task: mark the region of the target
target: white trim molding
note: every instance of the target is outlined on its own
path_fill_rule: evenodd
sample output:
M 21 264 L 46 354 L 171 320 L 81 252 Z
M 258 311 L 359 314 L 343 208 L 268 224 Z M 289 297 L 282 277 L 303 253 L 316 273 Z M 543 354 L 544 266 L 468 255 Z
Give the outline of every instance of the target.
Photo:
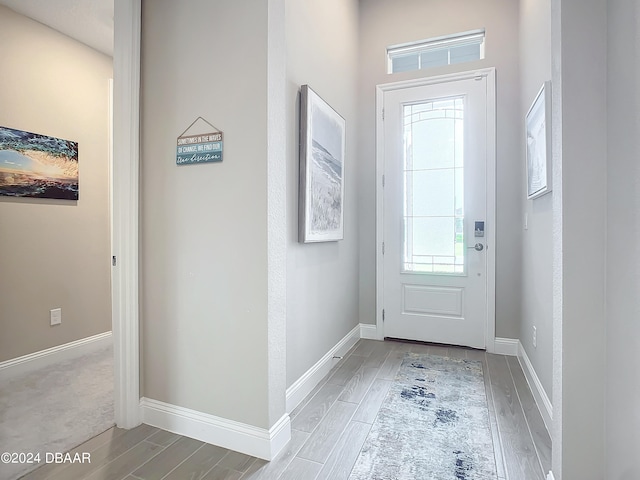
M 364 339 L 379 340 L 384 340 L 378 336 L 378 327 L 374 324 L 366 324 L 360 323 L 360 338 Z
M 553 407 L 551 402 L 521 342 L 519 342 L 518 351 L 518 359 L 526 379 L 542 417 L 546 427 L 549 432 L 552 432 Z
M 116 426 L 127 429 L 139 425 L 140 380 L 139 343 L 139 283 L 138 272 L 139 256 L 138 252 L 139 212 L 139 123 L 141 0 L 114 0 L 114 46 L 113 125 L 112 242 L 112 255 L 116 262 L 112 269 L 112 326 L 114 338 L 114 377 L 115 393 L 114 398 Z
M 113 343 L 112 331 L 99 334 L 70 342 L 62 345 L 43 350 L 9 360 L 0 363 L 0 381 L 4 381 L 21 374 L 26 374 L 38 369 L 47 367 L 60 362 L 69 360 L 83 356 L 111 346 Z
M 289 414 L 284 415 L 269 430 L 265 429 L 208 414 L 143 397 L 140 403 L 140 413 L 143 423 L 185 436 L 270 461 L 284 448 L 291 438 L 291 426 Z
M 552 471 L 549 471 L 547 475 L 546 480 L 555 480 L 555 478 Z
M 361 323 L 355 327 L 317 362 L 286 390 L 286 411 L 290 413 L 294 410 L 319 383 L 339 361 L 357 342 L 361 337 Z
M 519 346 L 519 339 L 504 338 L 496 337 L 494 341 L 494 349 L 487 348 L 488 353 L 511 356 L 518 356 Z
M 487 109 L 486 134 L 487 138 L 486 155 L 487 188 L 486 195 L 487 234 L 486 245 L 487 273 L 487 302 L 486 313 L 487 317 L 486 336 L 487 341 L 484 348 L 495 349 L 494 341 L 496 337 L 496 267 L 497 211 L 497 99 L 496 72 L 495 67 L 481 71 L 487 77 Z

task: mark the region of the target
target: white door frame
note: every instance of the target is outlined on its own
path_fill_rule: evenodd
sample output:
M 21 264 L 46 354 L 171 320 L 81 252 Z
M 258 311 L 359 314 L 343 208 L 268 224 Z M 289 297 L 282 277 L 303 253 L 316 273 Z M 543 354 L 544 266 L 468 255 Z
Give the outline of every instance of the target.
M 113 68 L 114 87 L 113 108 L 113 162 L 112 207 L 113 222 L 112 239 L 112 254 L 117 260 L 117 265 L 112 267 L 112 324 L 114 348 L 115 422 L 118 427 L 129 429 L 140 424 L 139 406 L 140 394 L 139 304 L 138 297 L 139 282 L 138 269 L 139 254 L 138 247 L 139 209 L 139 121 L 141 0 L 114 0 L 114 45 Z
M 382 245 L 383 239 L 383 184 L 384 162 L 384 123 L 383 118 L 384 94 L 389 91 L 483 77 L 486 77 L 487 85 L 487 212 L 486 246 L 487 266 L 487 303 L 486 348 L 490 353 L 495 351 L 495 272 L 496 250 L 495 246 L 496 238 L 496 79 L 495 68 L 488 68 L 479 70 L 422 78 L 406 81 L 383 84 L 376 86 L 376 319 L 377 339 L 384 339 L 384 327 L 382 317 L 382 310 L 384 294 Z

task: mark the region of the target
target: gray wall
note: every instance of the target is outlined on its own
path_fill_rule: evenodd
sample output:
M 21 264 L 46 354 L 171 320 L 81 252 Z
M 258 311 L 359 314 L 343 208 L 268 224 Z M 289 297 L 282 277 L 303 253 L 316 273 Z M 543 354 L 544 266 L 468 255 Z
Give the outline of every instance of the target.
M 640 377 L 637 372 L 640 361 L 640 299 L 638 292 L 640 284 L 640 195 L 640 79 L 640 55 L 638 39 L 640 35 L 640 19 L 638 2 L 622 0 L 609 0 L 608 5 L 608 145 L 607 192 L 607 336 L 606 457 L 607 464 L 604 478 L 611 480 L 630 480 L 640 478 L 638 455 L 640 451 Z
M 287 112 L 287 305 L 287 386 L 291 385 L 358 324 L 358 200 L 359 174 L 357 97 L 358 41 L 358 0 L 286 0 L 287 80 L 286 90 Z M 299 87 L 306 83 L 346 119 L 346 135 L 344 241 L 314 244 L 301 244 L 297 243 Z
M 524 215 L 528 215 L 528 229 L 523 231 L 522 264 L 522 295 L 520 340 L 548 396 L 552 398 L 553 322 L 553 293 L 552 286 L 553 270 L 552 193 L 543 196 L 533 200 L 526 200 L 526 171 L 523 167 L 521 176 L 523 211 L 520 225 L 524 224 Z M 520 0 L 520 57 L 521 105 L 519 138 L 521 141 L 520 162 L 524 168 L 526 153 L 524 141 L 524 118 L 544 81 L 551 79 L 551 0 Z M 537 347 L 533 346 L 533 326 L 537 328 Z
M 553 144 L 554 177 L 553 212 L 554 266 L 553 289 L 554 300 L 553 363 L 554 374 L 553 387 L 554 410 L 553 441 L 553 470 L 558 480 L 588 479 L 599 480 L 605 478 L 605 380 L 606 312 L 607 182 L 607 0 L 552 0 L 552 18 Z
M 142 22 L 141 241 L 142 393 L 145 397 L 267 429 L 274 416 L 269 413 L 268 371 L 267 192 L 267 25 L 267 2 L 259 1 L 156 0 L 143 2 Z M 200 115 L 224 132 L 224 162 L 180 167 L 175 164 L 176 138 Z
M 518 338 L 521 290 L 522 218 L 522 162 L 521 147 L 522 123 L 520 119 L 520 87 L 518 57 L 518 29 L 519 21 L 518 2 L 511 0 L 488 0 L 480 2 L 473 0 L 361 0 L 360 5 L 360 115 L 359 154 L 362 160 L 359 171 L 360 261 L 360 322 L 375 324 L 375 236 L 376 232 L 375 191 L 375 85 L 384 83 L 486 67 L 497 67 L 497 241 L 496 290 L 501 293 L 496 298 L 496 334 L 500 337 Z M 386 71 L 386 46 L 420 40 L 431 37 L 471 30 L 486 28 L 486 58 L 480 61 L 422 71 L 388 75 Z
M 108 102 L 108 79 L 112 77 L 112 59 L 41 24 L 0 6 L 0 63 L 4 66 L 0 81 L 0 125 L 79 142 L 79 198 L 77 202 L 63 200 L 0 198 L 0 362 L 111 330 L 110 273 Z M 62 325 L 50 327 L 49 309 L 62 308 Z

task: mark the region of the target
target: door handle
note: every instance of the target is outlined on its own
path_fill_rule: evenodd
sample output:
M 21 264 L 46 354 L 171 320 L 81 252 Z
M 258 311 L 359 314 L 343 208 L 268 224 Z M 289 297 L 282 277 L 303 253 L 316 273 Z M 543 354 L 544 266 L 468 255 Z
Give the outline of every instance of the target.
M 466 247 L 469 249 L 474 249 L 477 251 L 483 251 L 484 247 L 484 245 L 480 243 L 477 243 L 473 246 Z

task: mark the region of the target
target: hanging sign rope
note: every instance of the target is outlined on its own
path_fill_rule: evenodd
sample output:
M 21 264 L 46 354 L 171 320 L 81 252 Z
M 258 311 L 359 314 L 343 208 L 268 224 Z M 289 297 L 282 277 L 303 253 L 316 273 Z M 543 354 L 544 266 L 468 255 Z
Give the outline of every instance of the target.
M 223 156 L 223 132 L 218 129 L 205 119 L 199 116 L 192 123 L 177 139 L 177 146 L 176 165 L 218 162 L 222 162 Z M 185 135 L 195 124 L 198 120 L 202 120 L 215 130 L 213 132 L 195 135 Z

